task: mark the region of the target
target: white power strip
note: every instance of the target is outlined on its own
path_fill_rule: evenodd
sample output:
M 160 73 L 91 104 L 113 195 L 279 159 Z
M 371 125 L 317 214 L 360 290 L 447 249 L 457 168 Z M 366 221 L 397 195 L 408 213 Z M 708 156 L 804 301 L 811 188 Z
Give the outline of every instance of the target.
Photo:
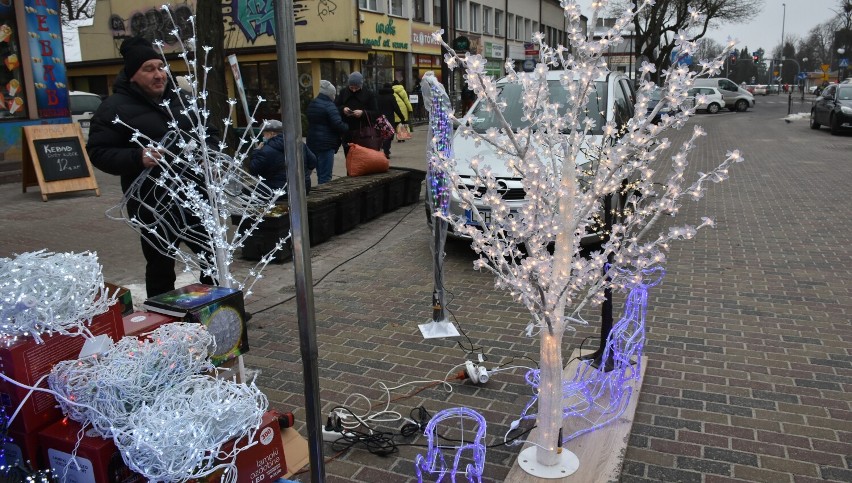
M 354 433 L 347 431 L 342 432 L 336 431 L 329 431 L 324 428 L 322 429 L 323 437 L 323 441 L 328 442 L 334 442 L 344 437 L 345 434 L 348 437 L 354 437 L 355 435 Z

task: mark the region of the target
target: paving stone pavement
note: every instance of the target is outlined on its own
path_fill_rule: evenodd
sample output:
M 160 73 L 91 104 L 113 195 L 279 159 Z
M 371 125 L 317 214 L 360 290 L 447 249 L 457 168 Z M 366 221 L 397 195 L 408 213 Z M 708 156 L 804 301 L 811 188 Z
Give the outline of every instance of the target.
M 750 112 L 698 116 L 692 123 L 700 123 L 709 132 L 689 158 L 692 171 L 708 171 L 734 146 L 742 150 L 748 162 L 732 167 L 730 181 L 712 186 L 702 203 L 685 203 L 678 223 L 714 217 L 718 227 L 703 231 L 695 240 L 671 245 L 664 283 L 649 292 L 647 353 L 649 362 L 622 474 L 621 482 L 777 482 L 852 481 L 852 327 L 852 233 L 846 199 L 852 179 L 852 133 L 832 137 L 826 129 L 811 132 L 805 119 L 785 124 L 786 104 L 759 102 Z M 385 215 L 311 249 L 323 412 L 343 403 L 365 412 L 366 400 L 383 409 L 388 397 L 380 386 L 441 379 L 458 368 L 471 348 L 482 350 L 487 367 L 530 365 L 538 354 L 536 341 L 522 335 L 529 316 L 503 292 L 494 289 L 492 277 L 472 270 L 473 253 L 462 242 L 448 242 L 445 283 L 450 293 L 448 308 L 470 340 L 422 340 L 416 325 L 430 319 L 431 261 L 423 208 L 419 202 Z M 86 193 L 58 195 L 43 203 L 36 187 L 22 194 L 18 185 L 0 185 L 0 256 L 43 248 L 56 251 L 97 251 L 107 280 L 122 284 L 140 284 L 143 264 L 137 237 L 120 223 L 107 220 L 102 213 L 120 197 L 117 179 L 98 173 L 102 197 Z M 304 435 L 303 393 L 292 265 L 271 265 L 249 303 L 251 349 L 244 360 L 275 408 L 294 411 Z M 452 381 L 452 393 L 440 386 L 417 382 L 392 391 L 390 408 L 407 417 L 411 409 L 422 404 L 433 414 L 445 407 L 467 405 L 486 415 L 489 443 L 498 444 L 530 394 L 519 368 L 496 373 L 484 387 Z M 399 452 L 379 457 L 360 449 L 338 454 L 326 444 L 327 482 L 412 482 L 414 456 L 423 451 L 424 438 L 400 439 Z M 486 481 L 503 481 L 520 448 L 497 445 L 487 450 Z M 423 168 L 423 127 L 411 142 L 394 144 L 391 164 Z M 564 341 L 568 352 L 596 329 L 582 327 Z M 247 262 L 237 261 L 235 270 L 248 270 Z M 344 173 L 340 154 L 334 172 Z M 399 429 L 401 422 L 381 425 L 388 429 Z M 670 133 L 674 142 L 688 133 Z M 807 103 L 793 111 L 808 111 Z M 295 479 L 311 481 L 306 473 Z

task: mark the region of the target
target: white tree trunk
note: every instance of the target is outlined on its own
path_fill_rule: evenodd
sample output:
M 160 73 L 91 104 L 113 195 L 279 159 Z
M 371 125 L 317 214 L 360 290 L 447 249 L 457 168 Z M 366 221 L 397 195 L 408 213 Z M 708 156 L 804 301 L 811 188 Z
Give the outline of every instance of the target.
M 560 322 L 553 323 L 553 333 L 547 329 L 541 329 L 540 350 L 540 375 L 538 401 L 538 413 L 537 424 L 540 438 L 538 442 L 541 446 L 537 448 L 536 458 L 538 463 L 545 466 L 552 466 L 557 464 L 559 460 L 557 452 L 559 431 L 563 424 L 562 409 L 562 385 L 563 363 L 561 345 L 564 332 L 564 324 Z

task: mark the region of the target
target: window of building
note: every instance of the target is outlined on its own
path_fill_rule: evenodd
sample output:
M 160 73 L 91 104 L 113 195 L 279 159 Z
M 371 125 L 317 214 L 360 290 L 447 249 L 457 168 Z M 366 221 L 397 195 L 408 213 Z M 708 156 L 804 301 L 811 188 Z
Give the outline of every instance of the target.
M 426 0 L 413 0 L 414 12 L 413 20 L 422 22 L 426 22 Z
M 365 10 L 374 11 L 378 11 L 378 0 L 358 0 L 360 9 Z
M 468 4 L 466 0 L 457 0 L 455 3 L 455 21 L 454 25 L 456 29 L 463 30 L 467 30 L 467 22 L 468 8 Z
M 405 0 L 390 0 L 389 5 L 390 10 L 389 13 L 391 15 L 401 17 L 405 16 Z
M 529 19 L 525 19 L 524 22 L 523 32 L 523 36 L 522 41 L 523 39 L 526 43 L 527 42 L 531 41 L 531 37 L 533 32 L 531 28 L 531 20 Z
M 481 7 L 479 4 L 471 2 L 470 7 L 470 32 L 480 32 L 480 21 Z
M 483 6 L 482 23 L 482 31 L 484 34 L 488 34 L 492 33 L 492 7 Z
M 515 21 L 515 34 L 514 38 L 517 40 L 525 40 L 526 36 L 524 30 L 524 21 L 523 17 L 516 16 Z
M 539 32 L 539 26 L 538 22 L 534 21 L 532 23 L 532 28 L 529 34 L 531 36 L 536 33 Z
M 441 0 L 433 0 L 432 3 L 433 7 L 432 16 L 432 25 L 441 25 Z
M 514 14 L 508 14 L 507 18 L 508 20 L 508 25 L 506 35 L 507 38 L 511 39 L 515 38 L 513 34 L 514 34 L 515 25 L 515 18 Z
M 503 35 L 504 15 L 504 11 L 497 9 L 494 16 L 494 35 L 499 36 Z

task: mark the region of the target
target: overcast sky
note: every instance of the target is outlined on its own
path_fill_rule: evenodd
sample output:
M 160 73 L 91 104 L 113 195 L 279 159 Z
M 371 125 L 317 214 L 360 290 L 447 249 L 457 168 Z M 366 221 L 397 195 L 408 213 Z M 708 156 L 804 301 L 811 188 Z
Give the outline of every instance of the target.
M 790 36 L 805 37 L 810 29 L 834 16 L 839 4 L 839 0 L 765 0 L 762 11 L 746 23 L 727 24 L 710 32 L 708 36 L 722 44 L 726 42 L 728 36 L 738 40 L 737 48 L 747 47 L 750 51 L 754 51 L 761 47 L 769 52 L 781 42 L 782 30 L 782 23 L 784 27 L 784 36 L 789 40 Z M 591 17 L 591 0 L 580 0 L 580 4 L 584 7 L 583 12 L 587 17 Z M 786 17 L 784 13 L 784 4 L 786 4 Z

